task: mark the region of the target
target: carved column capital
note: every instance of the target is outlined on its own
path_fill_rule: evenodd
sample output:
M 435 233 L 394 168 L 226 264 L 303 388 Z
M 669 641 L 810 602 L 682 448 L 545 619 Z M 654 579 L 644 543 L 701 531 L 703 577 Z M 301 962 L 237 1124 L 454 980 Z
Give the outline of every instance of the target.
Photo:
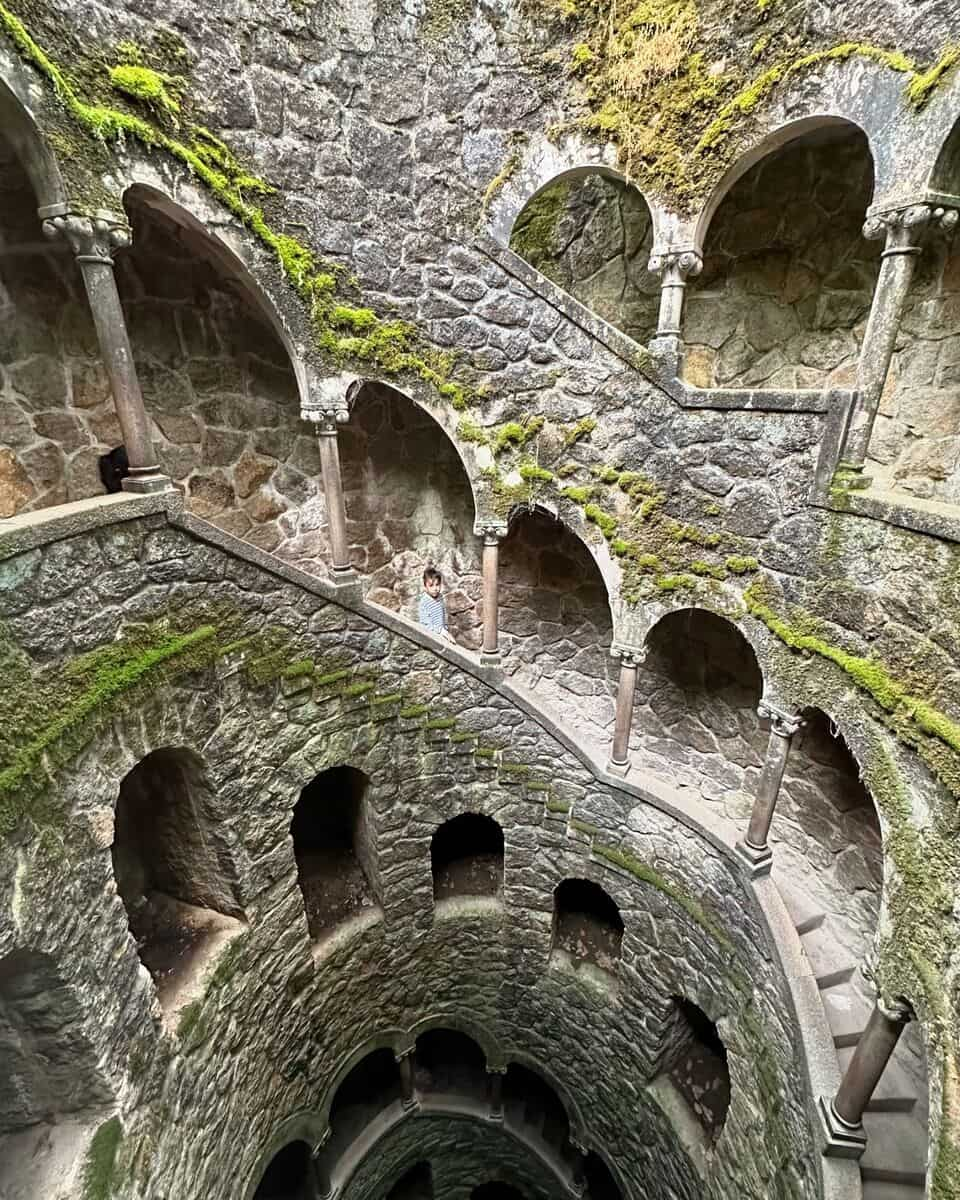
M 123 220 L 111 214 L 101 213 L 90 215 L 79 213 L 68 213 L 44 219 L 42 228 L 45 236 L 51 239 L 62 238 L 67 241 L 79 262 L 100 262 L 112 266 L 114 252 L 131 244 L 132 236 L 129 225 Z
M 758 716 L 762 719 L 769 719 L 771 723 L 771 732 L 782 738 L 792 738 L 806 723 L 800 714 L 787 712 L 771 702 L 761 699 L 758 708 Z
M 474 525 L 474 535 L 483 538 L 485 545 L 491 546 L 496 545 L 507 536 L 508 526 L 506 522 L 500 521 L 485 521 L 481 520 Z
M 653 250 L 648 261 L 648 271 L 654 274 L 665 274 L 670 271 L 684 279 L 697 276 L 702 272 L 703 263 L 701 255 L 693 249 L 665 248 Z
M 301 419 L 308 421 L 315 425 L 318 435 L 335 435 L 339 425 L 346 424 L 349 420 L 349 410 L 344 403 L 344 408 L 324 408 L 304 407 L 301 411 Z
M 636 647 L 613 643 L 610 649 L 610 656 L 620 661 L 622 666 L 631 667 L 639 667 L 644 662 L 647 652 L 647 647 Z
M 878 1010 L 887 1020 L 894 1024 L 905 1025 L 915 1019 L 914 1010 L 907 1000 L 902 997 L 888 999 L 881 994 L 877 996 L 876 1005 Z
M 887 242 L 883 254 L 919 254 L 923 237 L 928 233 L 938 231 L 948 233 L 956 227 L 960 215 L 957 210 L 924 202 L 920 202 L 870 214 L 863 225 L 863 236 L 868 239 L 884 238 Z

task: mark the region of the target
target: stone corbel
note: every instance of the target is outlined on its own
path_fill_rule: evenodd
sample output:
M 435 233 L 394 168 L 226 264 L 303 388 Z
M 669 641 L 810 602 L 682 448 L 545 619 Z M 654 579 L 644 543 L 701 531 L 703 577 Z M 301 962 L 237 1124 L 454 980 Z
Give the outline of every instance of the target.
M 360 377 L 343 371 L 338 375 L 312 379 L 309 389 L 309 399 L 301 408 L 301 418 L 318 426 L 318 433 L 336 433 L 337 426 L 347 424 L 350 418 L 350 411 L 358 393 L 365 381 Z
M 792 738 L 806 723 L 799 713 L 786 711 L 769 700 L 761 699 L 757 708 L 758 717 L 771 721 L 771 732 L 782 738 Z
M 509 529 L 507 522 L 500 520 L 488 520 L 482 519 L 474 524 L 474 535 L 483 539 L 485 545 L 497 544 L 507 536 Z
M 882 256 L 920 253 L 922 237 L 928 233 L 941 232 L 949 234 L 956 227 L 959 215 L 956 209 L 921 202 L 894 209 L 889 209 L 869 214 L 863 226 L 863 236 L 870 241 L 883 237 L 887 243 Z

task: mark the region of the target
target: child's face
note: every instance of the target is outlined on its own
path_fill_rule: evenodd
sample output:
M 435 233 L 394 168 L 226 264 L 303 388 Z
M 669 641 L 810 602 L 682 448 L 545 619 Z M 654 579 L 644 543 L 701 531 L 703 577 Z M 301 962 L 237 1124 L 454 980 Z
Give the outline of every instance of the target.
M 439 597 L 442 589 L 442 579 L 430 578 L 424 584 L 425 591 L 433 598 Z

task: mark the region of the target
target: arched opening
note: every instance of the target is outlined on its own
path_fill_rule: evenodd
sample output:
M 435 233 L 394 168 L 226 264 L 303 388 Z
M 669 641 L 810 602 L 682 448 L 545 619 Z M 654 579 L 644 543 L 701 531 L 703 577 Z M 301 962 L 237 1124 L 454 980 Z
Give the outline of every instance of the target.
M 596 562 L 583 542 L 555 517 L 539 508 L 516 512 L 500 551 L 499 622 L 505 654 L 504 666 L 519 682 L 535 690 L 549 707 L 562 714 L 564 724 L 591 740 L 602 741 L 613 718 L 613 678 L 609 648 L 612 637 L 612 620 L 606 586 Z
M 117 801 L 112 858 L 116 886 L 126 909 L 130 931 L 136 941 L 139 955 L 156 984 L 161 1003 L 168 1012 L 178 1010 L 191 997 L 202 970 L 242 927 L 243 912 L 237 903 L 231 880 L 233 872 L 215 808 L 215 799 L 200 758 L 183 749 L 163 748 L 146 755 L 122 780 Z
M 341 1082 L 335 1094 L 330 1108 L 329 1123 L 331 1134 L 327 1148 L 330 1163 L 334 1163 L 348 1146 L 359 1136 L 382 1111 L 401 1099 L 401 1083 L 399 1067 L 392 1049 L 380 1048 L 373 1051 L 356 1064 Z
M 715 1140 L 722 1130 L 730 1102 L 730 1081 L 726 1049 L 715 1024 L 697 1005 L 684 997 L 674 995 L 667 1034 L 668 1046 L 663 1061 L 667 1074 L 710 1140 Z
M 415 1164 L 405 1172 L 403 1176 L 393 1185 L 387 1195 L 387 1200 L 433 1200 L 434 1193 L 431 1163 L 422 1161 Z
M 568 879 L 559 884 L 554 892 L 553 934 L 551 955 L 559 955 L 563 960 L 575 966 L 587 962 L 606 971 L 613 971 L 620 956 L 624 925 L 617 904 L 597 883 L 582 879 Z
M 322 772 L 303 789 L 293 811 L 291 831 L 299 885 L 302 893 L 310 937 L 315 941 L 323 940 L 340 923 L 377 904 L 375 838 L 370 807 L 364 800 L 369 778 L 361 771 L 349 766 L 338 766 Z
M 296 1140 L 283 1147 L 270 1161 L 254 1194 L 253 1200 L 313 1200 L 315 1192 L 313 1185 L 310 1148 L 304 1141 Z
M 189 511 L 266 551 L 271 551 L 313 573 L 326 573 L 326 547 L 319 532 L 324 515 L 317 438 L 302 425 L 297 382 L 288 351 L 238 268 L 227 265 L 227 252 L 172 203 L 149 188 L 134 185 L 123 199 L 133 231 L 133 246 L 117 255 L 117 282 L 160 465 L 184 491 Z M 119 428 L 110 429 L 110 444 L 118 444 Z
M 585 1156 L 583 1167 L 586 1186 L 586 1194 L 593 1200 L 622 1200 L 622 1193 L 610 1170 L 602 1158 L 593 1151 L 589 1151 Z
M 633 736 L 640 761 L 672 783 L 696 787 L 706 802 L 717 802 L 730 790 L 748 790 L 749 772 L 761 767 L 766 737 L 760 732 L 757 708 L 764 684 L 755 653 L 733 623 L 702 609 L 686 609 L 663 616 L 647 636 L 647 654 L 638 674 Z
M 439 1094 L 483 1100 L 487 1091 L 486 1055 L 472 1038 L 456 1030 L 436 1028 L 426 1031 L 417 1038 L 414 1073 L 416 1089 L 423 1094 Z
M 424 568 L 431 565 L 441 571 L 450 632 L 465 646 L 479 647 L 479 614 L 476 607 L 481 594 L 480 543 L 474 532 L 475 506 L 467 473 L 454 445 L 435 420 L 401 393 L 383 383 L 364 383 L 352 405 L 350 423 L 339 431 L 339 444 L 351 561 L 364 577 L 367 599 L 394 611 L 403 611 L 416 620 Z
M 470 1200 L 523 1200 L 523 1193 L 517 1188 L 501 1180 L 492 1180 L 474 1187 L 470 1195 Z
M 74 255 L 65 239 L 44 237 L 37 211 L 39 201 L 28 173 L 13 144 L 18 139 L 7 122 L 0 140 L 0 187 L 3 197 L 0 227 L 0 353 L 6 386 L 0 401 L 0 518 L 92 496 L 103 491 L 98 472 L 98 457 L 114 433 L 113 403 L 100 359 L 93 323 Z M 11 112 L 16 103 L 3 91 L 0 107 Z
M 860 129 L 847 123 L 831 122 L 791 140 L 759 161 L 731 187 L 716 211 L 705 237 L 702 274 L 688 281 L 684 318 L 684 375 L 691 384 L 704 387 L 822 388 L 854 386 L 859 347 L 876 280 L 880 247 L 862 237 L 862 224 L 873 193 L 873 163 L 866 137 Z
M 526 1136 L 537 1138 L 566 1158 L 573 1159 L 576 1154 L 569 1139 L 570 1126 L 565 1107 L 552 1087 L 535 1071 L 519 1063 L 510 1063 L 504 1076 L 502 1092 L 505 1117 L 513 1126 L 524 1129 Z
M 900 491 L 917 498 L 960 505 L 960 240 L 955 229 L 949 236 L 934 232 L 920 239 L 921 249 L 902 316 L 894 353 L 868 447 L 868 471 L 879 487 Z M 931 186 L 942 193 L 960 194 L 960 121 L 946 140 L 932 177 Z
M 431 843 L 431 859 L 435 901 L 441 901 L 457 897 L 496 897 L 502 894 L 504 867 L 504 840 L 502 828 L 495 820 L 482 814 L 464 813 L 446 822 L 435 831 Z
M 636 188 L 619 179 L 595 171 L 554 180 L 531 198 L 517 217 L 510 238 L 510 248 L 592 311 L 643 345 L 656 331 L 660 281 L 647 270 L 653 239 L 652 216 L 644 198 Z

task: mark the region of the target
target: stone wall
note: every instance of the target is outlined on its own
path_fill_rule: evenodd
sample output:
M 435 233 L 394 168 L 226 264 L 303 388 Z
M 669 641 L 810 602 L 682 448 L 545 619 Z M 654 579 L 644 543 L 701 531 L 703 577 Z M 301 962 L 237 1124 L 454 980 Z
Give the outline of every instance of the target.
M 533 197 L 518 217 L 511 234 L 510 248 L 590 309 L 643 345 L 656 331 L 660 279 L 647 271 L 653 236 L 651 216 L 643 196 L 631 185 L 596 173 L 550 184 Z
M 927 240 L 918 264 L 903 316 L 897 346 L 870 443 L 868 471 L 881 486 L 895 488 L 920 498 L 960 504 L 960 295 L 960 244 L 956 237 L 935 236 Z
M 830 127 L 797 139 L 762 160 L 732 187 L 715 213 L 705 239 L 703 272 L 688 281 L 684 318 L 685 378 L 698 386 L 791 388 L 852 387 L 862 334 L 872 298 L 880 247 L 863 239 L 861 230 L 874 185 L 872 163 L 864 136 L 854 129 Z
M 45 240 L 37 214 L 37 202 L 29 180 L 6 141 L 0 142 L 0 237 L 3 246 L 0 261 L 0 356 L 2 388 L 0 395 L 0 518 L 97 494 L 102 490 L 96 456 L 120 440 L 116 417 L 81 279 L 67 245 Z
M 586 547 L 564 525 L 540 509 L 515 516 L 500 552 L 499 624 L 506 652 L 504 669 L 524 685 L 533 688 L 546 704 L 573 728 L 599 742 L 613 718 L 611 683 L 613 672 L 609 651 L 612 635 L 611 605 L 598 567 Z
M 51 630 L 59 601 L 41 600 L 44 560 L 59 564 L 83 590 L 110 565 L 140 579 L 124 610 L 140 622 L 166 617 L 172 630 L 191 628 L 232 646 L 245 629 L 250 676 L 230 649 L 212 670 L 189 658 L 128 697 L 58 781 L 41 837 L 27 835 L 18 851 L 4 841 L 0 879 L 12 879 L 11 855 L 22 854 L 17 894 L 23 898 L 17 941 L 44 949 L 85 996 L 83 1028 L 110 1074 L 126 1083 L 116 1192 L 127 1199 L 153 1191 L 202 1199 L 227 1196 L 225 1180 L 247 1179 L 279 1120 L 318 1101 L 348 1054 L 379 1029 L 405 1029 L 431 1013 L 475 1020 L 489 1029 L 509 1059 L 548 1064 L 561 1090 L 590 1113 L 590 1136 L 609 1151 L 631 1190 L 663 1179 L 678 1196 L 724 1195 L 732 1184 L 755 1199 L 814 1196 L 816 1169 L 782 978 L 770 957 L 762 924 L 735 865 L 663 813 L 597 780 L 520 707 L 419 644 L 149 517 L 32 552 L 3 566 L 18 582 L 11 632 Z M 203 1000 L 184 1012 L 175 1035 L 160 1032 L 153 985 L 140 966 L 111 874 L 112 809 L 121 777 L 157 745 L 201 752 L 215 793 L 231 799 L 221 833 L 237 866 L 237 889 L 250 927 L 213 963 Z M 290 813 L 305 779 L 344 761 L 370 774 L 384 918 L 345 930 L 316 957 L 311 951 L 289 835 Z M 659 1036 L 677 994 L 685 994 L 718 1021 L 729 1050 L 734 1094 L 725 1130 L 703 1183 L 679 1149 L 668 1121 L 642 1089 L 660 1059 Z M 565 877 L 594 879 L 609 891 L 623 915 L 625 928 L 616 999 L 548 963 L 554 887 Z M 429 842 L 437 825 L 464 809 L 496 816 L 505 832 L 504 902 L 476 911 L 434 908 Z M 256 649 L 269 628 L 291 635 L 290 662 L 309 652 L 316 666 L 273 682 Z M 603 864 L 602 845 L 621 845 L 654 875 Z M 755 1109 L 755 1096 L 773 1071 L 781 1101 Z M 2 888 L 2 937 L 13 933 L 10 885 Z M 237 620 L 205 607 L 211 581 L 220 606 L 228 596 Z M 695 908 L 676 902 L 689 886 L 695 888 Z M 766 1140 L 790 1150 L 773 1162 Z M 427 711 L 401 707 L 420 700 Z M 48 855 L 51 837 L 63 851 Z

